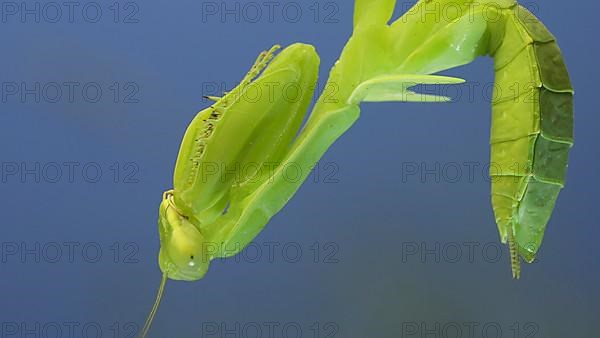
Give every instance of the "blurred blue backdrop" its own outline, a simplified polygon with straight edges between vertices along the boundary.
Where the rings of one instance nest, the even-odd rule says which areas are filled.
[[[600,169],[597,137],[600,118],[596,106],[599,46],[596,42],[598,4],[592,1],[570,2],[550,0],[526,4],[557,35],[576,89],[576,145],[572,152],[566,188],[562,191],[537,262],[523,267],[523,278],[518,282],[511,280],[507,249],[500,245],[490,203],[490,185],[485,166],[489,157],[490,104],[486,90],[493,81],[492,62],[486,58],[447,73],[465,78],[470,82],[449,93],[456,101],[448,104],[363,104],[361,119],[328,151],[315,172],[281,213],[272,219],[253,245],[239,257],[214,263],[205,279],[194,283],[170,282],[150,336],[157,337],[597,337],[600,274],[596,248],[600,236],[597,175]],[[209,104],[201,96],[233,87],[260,51],[276,43],[307,42],[315,45],[321,57],[321,84],[351,32],[352,1],[284,1],[278,2],[137,0],[112,2],[2,2],[0,30],[2,95],[0,119],[1,202],[0,313],[2,337],[133,337],[150,310],[159,283],[157,213],[162,191],[171,188],[173,166],[182,134],[195,113]],[[398,15],[412,3],[399,4]]]

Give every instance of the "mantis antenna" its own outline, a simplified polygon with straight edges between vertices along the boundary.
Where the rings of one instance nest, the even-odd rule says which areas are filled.
[[[151,311],[148,316],[140,335],[139,338],[145,338],[149,330],[161,301],[164,291],[165,286],[167,281],[167,271],[163,275],[157,294],[156,299]]]

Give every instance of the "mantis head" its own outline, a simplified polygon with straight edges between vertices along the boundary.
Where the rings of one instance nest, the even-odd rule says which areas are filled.
[[[173,203],[171,193],[166,193],[159,210],[159,230],[161,242],[161,247],[159,255],[159,264],[162,271],[169,279],[178,280],[191,281],[201,279],[208,270],[209,260],[207,253],[207,244],[205,238],[196,226],[192,222],[194,221],[180,213]]]

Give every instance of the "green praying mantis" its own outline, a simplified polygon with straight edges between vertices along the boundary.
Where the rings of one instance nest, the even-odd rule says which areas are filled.
[[[558,194],[564,184],[569,151],[573,144],[573,91],[562,56],[554,37],[536,17],[513,0],[421,0],[401,17],[390,24],[396,0],[356,0],[353,33],[329,75],[327,86],[336,87],[335,93],[321,96],[302,126],[317,79],[319,58],[312,45],[294,44],[277,53],[279,45],[262,53],[237,87],[220,97],[211,97],[215,104],[197,114],[185,133],[175,167],[173,190],[165,192],[159,210],[160,253],[159,263],[163,276],[156,301],[140,335],[146,336],[160,302],[167,279],[190,281],[201,279],[207,272],[211,260],[237,254],[256,237],[266,224],[293,196],[316,163],[335,141],[350,128],[359,117],[361,102],[401,101],[424,102],[445,102],[450,98],[416,93],[411,88],[420,84],[452,85],[462,83],[462,79],[432,74],[472,62],[476,57],[488,55],[494,59],[495,83],[492,110],[491,149],[492,203],[501,241],[509,244],[513,277],[520,277],[520,258],[532,263],[538,251]],[[270,94],[253,101],[244,99],[244,94],[253,86],[263,86],[269,83],[276,83]],[[301,180],[286,180],[284,168],[291,163],[301,168]],[[283,88],[297,88],[296,94],[291,100]]]

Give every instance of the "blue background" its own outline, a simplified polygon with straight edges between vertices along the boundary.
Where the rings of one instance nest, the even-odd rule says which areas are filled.
[[[523,278],[518,282],[511,280],[506,247],[500,245],[489,199],[490,189],[484,165],[489,161],[490,104],[482,87],[493,82],[492,61],[486,58],[447,73],[465,78],[476,87],[472,100],[464,87],[450,104],[364,103],[360,120],[330,149],[321,161],[319,176],[311,176],[288,205],[265,228],[250,251],[235,259],[213,263],[207,278],[195,283],[170,282],[150,337],[225,337],[225,329],[234,330],[228,337],[253,337],[257,326],[266,338],[272,325],[276,336],[295,337],[295,328],[302,328],[302,337],[420,337],[433,330],[427,337],[471,337],[468,327],[474,327],[475,337],[597,337],[600,272],[596,249],[600,231],[597,173],[600,169],[597,131],[600,119],[595,103],[598,91],[597,3],[547,1],[527,5],[557,35],[576,90],[576,143],[571,156],[566,188],[562,191],[537,262],[523,267]],[[0,28],[2,100],[0,104],[0,158],[2,162],[0,286],[2,337],[20,337],[31,330],[30,337],[54,337],[57,326],[66,338],[72,325],[76,337],[94,337],[100,327],[102,337],[128,337],[142,324],[153,302],[160,277],[156,259],[159,246],[156,221],[162,191],[171,188],[174,161],[183,132],[195,113],[208,104],[202,97],[215,84],[229,89],[240,79],[259,52],[275,43],[288,44],[298,41],[314,44],[322,58],[321,83],[351,33],[352,1],[279,3],[270,21],[265,2],[255,2],[262,10],[262,18],[240,1],[239,21],[234,15],[209,14],[206,1],[154,1],[118,2],[119,18],[113,3],[96,2],[103,11],[96,24],[85,21],[95,18],[93,6],[82,16],[83,1],[75,9],[72,23],[64,6],[59,22],[49,7],[37,23],[34,15],[10,14],[11,5],[4,2]],[[79,82],[71,101],[66,92],[53,104],[54,92],[41,93],[39,103],[33,95],[9,94],[13,84],[65,89],[68,82]],[[433,168],[438,164],[437,176],[407,175],[406,167]],[[98,102],[89,102],[98,86],[103,90]],[[272,257],[267,257],[269,242],[278,244]],[[477,166],[472,177],[468,177],[467,162]],[[67,164],[74,161],[74,176],[69,177]],[[80,89],[91,82],[92,89],[84,96]],[[303,252],[297,263],[294,259],[298,246]],[[473,257],[468,257],[468,245],[475,245]],[[296,23],[295,8],[303,9]],[[416,255],[405,252],[416,245]],[[33,0],[23,3],[34,9]]]

